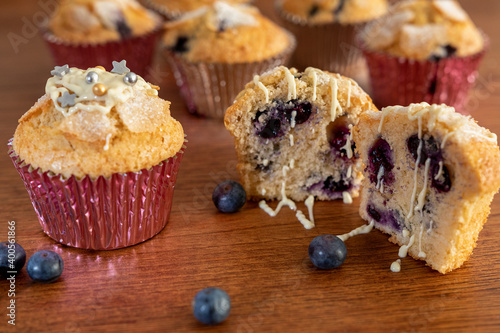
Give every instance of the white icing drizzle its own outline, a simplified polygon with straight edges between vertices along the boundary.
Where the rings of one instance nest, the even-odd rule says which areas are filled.
[[[284,67],[281,67],[284,69],[286,80],[287,78],[288,84],[288,97],[287,95],[288,100],[295,99],[296,99],[297,94],[296,87],[295,78],[288,68]]]
[[[403,235],[403,237],[409,237],[410,233],[407,229],[404,229],[402,233]]]
[[[373,228],[374,224],[374,222],[372,219],[368,225],[364,225],[353,230],[348,233],[336,236],[338,237],[343,241],[345,242],[348,239],[352,237],[357,235],[369,233]]]
[[[313,222],[314,224],[314,216],[313,212],[314,202],[314,197],[313,195],[309,195],[307,199],[305,200],[305,204],[308,209],[309,220]]]
[[[443,162],[441,161],[439,161],[439,167],[438,172],[434,178],[436,180],[437,180],[442,176],[443,170]]]
[[[409,212],[406,219],[410,219],[413,215],[413,209],[416,196],[417,186],[418,167],[420,160],[421,156],[421,152],[423,144],[423,142],[420,138],[419,145],[417,151],[417,157],[414,168],[415,168],[414,173],[414,184],[411,198]]]
[[[301,210],[297,210],[296,215],[297,218],[301,223],[304,227],[304,228],[309,230],[310,229],[314,228],[315,226],[314,222],[307,219]]]
[[[315,71],[311,71],[313,80],[313,92],[312,101],[316,101],[317,95],[317,75]]]
[[[425,163],[424,176],[424,184],[422,189],[420,193],[419,192],[417,207],[416,205],[415,210],[420,211],[422,211],[423,207],[425,203],[425,198],[427,190],[428,179],[427,175],[429,172],[429,170],[431,159],[429,158],[428,157]]]
[[[392,263],[390,267],[390,270],[395,273],[400,272],[401,268],[401,259],[398,259]]]
[[[109,141],[112,135],[110,132],[108,135],[107,133],[106,139],[105,146],[104,144],[103,150],[106,151],[109,149]]]
[[[383,189],[384,189],[383,185],[383,181],[384,181],[382,177],[383,177],[384,173],[384,169],[383,165],[381,165],[377,174],[377,180],[376,189],[383,193]]]
[[[352,141],[352,126],[350,123],[349,127],[349,131],[350,131],[348,138],[347,136],[346,144],[340,149],[345,149],[347,153],[347,156],[349,159],[353,157],[353,152],[351,143]]]
[[[97,111],[106,114],[118,103],[123,103],[133,96],[135,90],[143,90],[150,94],[158,95],[157,90],[153,89],[145,80],[137,75],[137,82],[132,86],[127,84],[123,81],[124,75],[122,74],[111,73],[98,68],[91,68],[84,70],[72,67],[69,74],[62,75],[62,77],[56,76],[49,78],[46,84],[45,91],[52,100],[55,108],[65,116],[69,116],[79,110],[90,111],[88,112]],[[94,83],[90,84],[86,82],[86,74],[91,71],[97,73],[99,78],[96,83],[102,83],[106,88],[106,93],[102,96],[98,96],[94,94],[93,89]],[[57,100],[64,92],[76,94],[74,106],[62,107]]]
[[[269,164],[269,160],[268,159],[264,159],[263,161],[263,165],[266,166]]]
[[[272,217],[274,217],[278,214],[282,207],[286,205],[287,206],[291,209],[295,211],[296,209],[296,205],[292,200],[288,199],[285,193],[285,188],[286,184],[283,180],[281,192],[282,198],[278,204],[275,210],[271,209],[267,204],[265,200],[261,200],[259,203],[259,207]]]
[[[293,169],[294,168],[295,160],[296,159],[291,159],[290,162],[290,169]]]
[[[296,119],[297,111],[293,110],[295,111],[292,111],[291,115],[291,119],[290,124],[291,128],[294,128],[296,124]]]
[[[283,165],[282,172],[284,177],[286,178],[287,174],[287,173],[290,169],[290,167],[285,165],[284,167]]]
[[[451,135],[455,134],[455,131],[450,131],[452,132],[447,133],[444,137],[441,143],[441,149],[443,149],[445,145],[446,142]]]
[[[342,112],[342,110],[340,106],[338,100],[338,84],[336,79],[332,78],[330,81],[332,100],[331,101],[331,121],[335,121],[337,114],[337,109],[339,109],[340,107],[340,112]]]
[[[290,142],[290,146],[294,146],[294,138],[293,134],[290,134],[289,137]]]
[[[432,231],[433,220],[430,220],[430,223],[429,227],[426,232],[429,233]]]
[[[415,235],[412,235],[410,238],[409,242],[407,245],[403,245],[400,247],[399,252],[398,254],[400,258],[403,258],[407,256],[408,249],[413,245],[415,237]]]
[[[427,257],[426,256],[426,253],[422,251],[422,238],[424,227],[424,226],[425,225],[421,224],[421,228],[419,236],[419,250],[418,257],[423,258]]]
[[[381,132],[384,120],[385,117],[390,110],[391,109],[386,108],[382,110],[381,117],[378,129],[379,134]]]
[[[263,188],[261,192],[264,197],[267,191],[266,190],[266,189]]]
[[[263,83],[259,81],[260,79],[259,75],[255,75],[253,81],[256,86],[257,86],[264,92],[265,96],[266,103],[269,103],[269,90],[265,87]]]
[[[351,164],[348,168],[346,176],[348,178],[350,178],[352,174],[352,167]]]
[[[344,204],[352,204],[353,200],[352,197],[349,192],[344,191],[343,193],[342,191],[343,200]]]

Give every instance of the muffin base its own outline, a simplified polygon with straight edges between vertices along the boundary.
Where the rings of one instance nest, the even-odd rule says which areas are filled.
[[[94,180],[87,176],[79,180],[74,176],[64,179],[61,175],[35,169],[22,161],[13,149],[11,139],[8,144],[10,158],[24,183],[29,195],[43,231],[54,240],[65,245],[80,248],[96,250],[108,250],[126,247],[148,240],[157,234],[166,226],[170,213],[177,173],[185,150],[185,146],[174,156],[149,169],[144,169],[138,172],[116,173],[107,178],[101,176]]]

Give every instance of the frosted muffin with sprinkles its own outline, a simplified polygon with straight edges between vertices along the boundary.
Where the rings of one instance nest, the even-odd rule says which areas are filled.
[[[276,0],[276,10],[282,18],[286,28],[290,30],[297,38],[298,44],[297,49],[293,57],[293,65],[302,70],[307,67],[311,66],[330,71],[348,75],[356,74],[356,66],[361,58],[361,54],[355,44],[356,32],[367,23],[381,17],[387,13],[388,7],[387,0]]]
[[[127,59],[130,68],[141,75],[146,73],[146,66],[150,65],[153,53],[159,37],[163,20],[160,16],[142,6],[135,0],[62,0],[50,20],[44,34],[45,39],[50,47],[57,64],[69,63],[69,65],[84,68],[100,65],[109,66],[114,59]]]
[[[132,245],[150,238],[163,229],[168,219],[176,175],[184,149],[184,134],[181,124],[170,116],[170,103],[158,97],[157,88],[126,68],[126,61],[114,62],[112,72],[107,72],[101,66],[84,70],[67,66],[56,67],[46,85],[46,93],[20,120],[13,139],[9,144],[11,157],[26,186],[43,229],[52,238],[66,245],[92,249],[111,249]]]
[[[392,9],[388,17],[367,27],[360,36],[360,41],[368,62],[372,81],[374,100],[380,107],[390,105],[406,105],[413,102],[443,103],[454,106],[459,110],[463,108],[469,88],[474,81],[479,63],[483,56],[487,41],[485,37],[476,27],[468,15],[455,0],[413,0],[398,3]]]
[[[217,2],[210,6],[203,7],[182,17],[178,20],[167,23],[164,38],[164,54],[174,70],[178,84],[191,112],[211,117],[222,118],[225,110],[234,100],[237,94],[254,75],[267,71],[286,62],[295,46],[295,40],[292,35],[259,13],[258,8],[247,5],[233,5],[223,2]]]

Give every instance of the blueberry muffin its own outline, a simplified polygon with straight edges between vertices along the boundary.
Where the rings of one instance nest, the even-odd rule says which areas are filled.
[[[462,109],[468,91],[475,78],[477,68],[484,52],[486,42],[485,37],[476,27],[467,14],[455,0],[413,0],[398,3],[393,8],[387,18],[367,27],[360,36],[362,46],[368,62],[372,81],[374,100],[379,106],[396,105],[406,105],[413,102],[445,103]]]
[[[358,195],[361,175],[354,142],[351,135],[351,129],[358,121],[360,115],[368,110],[377,111],[370,98],[353,80],[339,75],[326,72],[313,68],[307,68],[305,72],[299,72],[293,68],[279,67],[272,71],[254,78],[239,95],[234,104],[226,110],[225,125],[234,137],[240,178],[248,196],[253,199],[283,200],[287,198],[300,202],[311,196],[320,200],[344,199],[347,203]]]
[[[136,0],[62,0],[48,23],[44,36],[54,56],[57,66],[67,63],[71,66],[86,68],[98,65],[109,66],[113,60],[126,59],[133,70],[141,74],[146,74],[146,67],[151,64],[152,56],[161,31],[162,21],[161,17],[153,12],[143,7]]]
[[[25,184],[44,231],[52,238],[66,245],[92,249],[110,249],[132,245],[150,238],[163,229],[168,219],[177,171],[184,149],[184,134],[181,124],[170,116],[170,102],[158,98],[157,87],[150,84],[126,68],[126,61],[114,63],[112,72],[105,71],[102,67],[83,70],[66,66],[56,67],[46,85],[46,93],[20,120],[11,143],[9,153]]]
[[[360,115],[359,123],[354,130],[353,137],[362,161],[365,166],[360,211],[361,218],[375,223],[375,227],[390,235],[390,241],[404,246],[399,256],[404,256],[406,251],[416,259],[424,260],[429,266],[443,274],[461,266],[470,256],[489,213],[491,200],[500,187],[500,175],[497,171],[500,160],[500,155],[496,135],[481,127],[472,119],[456,112],[452,107],[422,103],[404,107],[398,106],[385,108],[380,112],[366,112]]]
[[[295,40],[292,35],[262,15],[257,8],[247,5],[232,5],[222,2],[217,2],[211,6],[203,7],[180,18],[166,24],[166,31],[163,39],[165,56],[172,66],[182,93],[190,110],[201,115],[219,118],[223,117],[225,109],[232,104],[236,95],[253,76],[285,63],[295,46]]]

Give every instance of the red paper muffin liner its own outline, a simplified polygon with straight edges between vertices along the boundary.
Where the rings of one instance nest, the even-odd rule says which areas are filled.
[[[284,12],[276,1],[275,8],[280,17],[284,27],[295,35],[297,39],[297,48],[292,58],[292,65],[301,71],[305,70],[308,67],[313,67],[331,72],[349,76],[353,76],[355,70],[359,69],[359,63],[363,61],[362,54],[359,48],[356,44],[356,38],[357,34],[366,24],[366,22],[355,24],[341,24],[336,22],[320,24],[310,24],[301,20],[294,16]]]
[[[376,105],[380,108],[393,105],[401,105],[405,106],[414,103],[427,102],[431,104],[444,104],[455,107],[457,112],[466,113],[464,108],[467,101],[468,92],[477,78],[479,65],[486,52],[487,38],[485,35],[485,46],[481,52],[465,57],[455,57],[445,58],[435,61],[426,60],[420,61],[393,56],[381,52],[369,50],[360,39],[359,44],[363,50],[369,69],[372,91],[371,97]]]
[[[117,61],[126,60],[128,69],[141,76],[146,76],[151,66],[156,47],[162,31],[162,24],[160,24],[151,32],[144,35],[122,40],[96,44],[85,44],[69,43],[64,41],[47,31],[43,33],[43,37],[49,48],[57,65],[62,65],[67,64],[71,67],[75,67],[83,69],[98,66],[102,66],[108,70],[112,70],[112,61]]]
[[[213,118],[223,119],[226,110],[234,101],[237,95],[244,89],[245,85],[253,79],[254,75],[261,74],[271,70],[280,65],[285,65],[288,61],[296,45],[295,38],[289,33],[290,43],[288,48],[281,53],[273,57],[261,61],[244,63],[206,63],[200,62],[194,63],[187,60],[164,47],[162,54],[170,64],[181,94],[185,101],[190,113]]]
[[[175,183],[180,164],[185,150],[185,146],[174,156],[149,169],[144,169],[138,172],[116,173],[107,178],[101,176],[94,180],[87,176],[79,180],[75,176],[65,179],[60,175],[35,169],[21,160],[13,150],[11,138],[8,144],[10,156],[25,185],[42,228],[47,235],[59,243],[73,247],[96,250],[108,250],[126,247],[148,240],[157,234],[166,226],[170,213]]]

